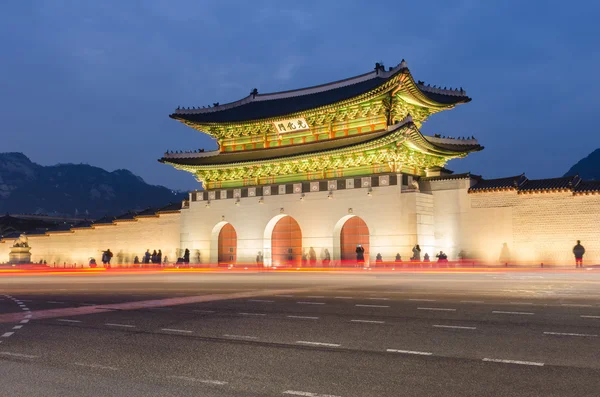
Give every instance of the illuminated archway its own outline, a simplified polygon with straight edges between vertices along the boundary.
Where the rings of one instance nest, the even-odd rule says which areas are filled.
[[[300,266],[302,259],[302,232],[296,220],[292,217],[284,214],[280,214],[272,219],[267,225],[265,229],[264,242],[264,262],[265,266]]]
[[[341,265],[346,265],[356,263],[356,249],[357,245],[361,245],[365,249],[364,253],[365,263],[369,264],[370,244],[370,238],[369,229],[363,219],[354,215],[347,215],[338,221],[334,229],[334,260],[341,260]]]
[[[214,226],[211,233],[210,248],[210,264],[216,265],[220,263],[225,263],[230,261],[222,262],[222,258],[226,258],[221,256],[221,251],[224,246],[222,242],[227,242],[227,252],[232,246],[232,238],[231,231],[232,229],[235,236],[235,243],[233,246],[235,259],[237,259],[237,234],[234,227],[228,221],[221,221]],[[227,226],[225,234],[221,234],[222,230]]]
[[[218,264],[235,264],[237,257],[237,234],[234,228],[230,223],[226,223],[221,229],[219,233],[218,240]]]

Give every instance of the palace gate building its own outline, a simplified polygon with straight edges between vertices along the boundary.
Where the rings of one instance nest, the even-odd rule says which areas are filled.
[[[117,260],[126,263],[149,249],[163,249],[163,254],[174,260],[187,247],[191,252],[191,263],[222,265],[262,262],[265,266],[331,266],[356,259],[356,245],[365,247],[365,259],[373,264],[378,253],[387,261],[393,261],[398,253],[407,262],[416,243],[433,258],[442,249],[451,259],[470,258],[496,264],[505,243],[510,253],[509,262],[524,264],[572,264],[571,249],[578,238],[587,249],[587,261],[600,261],[600,181],[581,181],[577,176],[532,181],[523,175],[491,180],[472,174],[455,174],[444,167],[448,161],[484,149],[470,132],[443,133],[467,137],[426,136],[420,130],[423,123],[433,114],[471,102],[464,89],[441,89],[415,80],[404,61],[391,69],[377,63],[373,71],[337,82],[291,91],[263,94],[254,89],[245,99],[204,108],[178,108],[170,117],[214,138],[219,149],[165,153],[160,162],[193,174],[204,189],[192,191],[183,203],[100,220],[77,229],[52,231],[30,236],[33,258],[44,258],[49,263],[82,262],[106,247],[122,256]],[[10,241],[0,242],[0,254],[8,249]]]

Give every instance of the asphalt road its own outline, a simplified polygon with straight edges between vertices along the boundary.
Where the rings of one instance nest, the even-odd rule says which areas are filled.
[[[307,396],[312,397],[395,396],[600,396],[600,271],[529,273],[484,273],[321,274],[303,273],[271,274],[207,274],[203,273],[11,276],[0,278],[0,396]]]

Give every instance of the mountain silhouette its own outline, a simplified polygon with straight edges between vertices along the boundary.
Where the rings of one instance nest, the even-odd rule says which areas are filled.
[[[564,176],[578,175],[584,180],[600,180],[600,148],[594,151],[586,157],[582,159],[570,168]]]
[[[121,169],[110,172],[100,168],[84,164],[61,164],[50,166],[42,166],[33,162],[22,153],[14,152],[10,153],[0,153],[0,213],[42,214],[87,217],[93,219],[108,215],[118,215],[131,210],[136,211],[151,207],[159,207],[187,198],[187,193],[173,191],[165,187],[147,184],[142,178],[125,169]]]

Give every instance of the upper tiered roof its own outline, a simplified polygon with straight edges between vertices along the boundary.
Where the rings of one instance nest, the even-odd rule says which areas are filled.
[[[265,119],[289,115],[345,101],[376,90],[403,73],[407,78],[404,83],[411,86],[406,89],[421,95],[427,100],[438,105],[445,105],[452,106],[459,103],[469,102],[470,99],[462,89],[444,89],[428,86],[421,82],[414,82],[404,60],[399,65],[386,71],[383,65],[377,64],[374,71],[350,78],[326,84],[295,90],[263,94],[259,94],[256,88],[246,97],[237,101],[221,105],[217,104],[207,108],[178,108],[170,117],[177,120],[203,124],[241,122]]]

